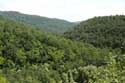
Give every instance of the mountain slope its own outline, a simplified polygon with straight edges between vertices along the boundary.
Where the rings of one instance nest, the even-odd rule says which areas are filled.
[[[34,27],[39,28],[45,31],[56,32],[58,33],[63,32],[73,27],[73,26],[77,24],[78,23],[73,23],[63,20],[52,18],[43,17],[34,15],[30,15],[24,14],[18,12],[10,11],[0,11],[0,15],[1,15],[7,18],[20,22],[28,24],[33,26]]]
[[[0,17],[0,82],[3,83],[95,83],[93,82],[100,83],[111,83],[116,81],[119,83],[123,83],[125,82],[123,78],[125,74],[124,73],[124,64],[125,62],[124,55],[121,55],[107,49],[102,49],[96,48],[91,45],[79,42],[72,41],[59,36],[55,35],[28,27],[28,26],[17,22]],[[114,55],[118,55],[114,57],[117,59],[113,59]]]
[[[105,47],[120,48],[125,48],[125,16],[121,16],[123,15],[119,16],[111,16],[97,17],[90,19],[86,21],[82,22],[72,30],[68,32],[65,32],[65,37],[75,40],[86,42],[95,45],[93,46],[101,47]]]

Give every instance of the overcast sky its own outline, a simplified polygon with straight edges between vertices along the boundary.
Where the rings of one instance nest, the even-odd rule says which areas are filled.
[[[109,15],[124,14],[125,16],[125,0],[0,0],[0,10],[5,11],[19,11],[23,13],[29,14],[33,14],[43,16],[54,18],[58,18],[63,19],[70,21],[78,21],[85,20],[89,18],[91,18],[95,16],[102,16]]]

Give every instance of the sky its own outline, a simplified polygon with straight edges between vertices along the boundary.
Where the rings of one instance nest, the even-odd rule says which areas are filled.
[[[0,0],[0,11],[18,11],[26,14],[37,15],[53,18],[55,18],[64,19],[72,22],[76,21],[80,21],[84,20],[97,16],[101,16],[118,15],[125,15],[125,0]]]

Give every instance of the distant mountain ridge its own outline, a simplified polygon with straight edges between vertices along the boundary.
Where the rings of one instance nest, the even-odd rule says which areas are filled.
[[[2,16],[10,19],[13,20],[24,23],[28,24],[34,27],[39,28],[46,31],[53,32],[61,33],[64,32],[69,29],[76,25],[78,23],[69,22],[64,20],[53,18],[49,18],[36,15],[32,15],[24,14],[19,12],[13,11],[0,11],[0,15],[2,15]]]

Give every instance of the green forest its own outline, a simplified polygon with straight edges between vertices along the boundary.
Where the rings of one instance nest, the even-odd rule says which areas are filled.
[[[66,25],[64,29],[65,32],[63,33],[59,31],[59,34],[56,30],[56,32],[50,31],[52,30],[47,31],[39,28],[31,25],[27,23],[16,20],[11,19],[8,17],[1,15],[0,18],[0,83],[125,83],[125,16],[122,15],[112,16],[97,17],[84,21],[79,24],[75,23],[76,26],[72,26],[72,28],[66,30]],[[26,17],[29,18],[30,20],[30,17]]]
[[[6,18],[16,21],[20,22],[35,28],[42,29],[44,31],[51,32],[56,33],[54,32],[58,33],[62,33],[70,29],[76,25],[77,24],[79,23],[71,22],[67,22],[69,21],[54,18],[50,18],[34,15],[29,15],[14,11],[0,11],[0,15]]]
[[[75,26],[73,30],[69,31],[68,31],[64,33],[65,37],[69,38],[73,40],[76,40],[92,44],[97,47],[101,47],[101,48],[105,47],[118,48],[124,48],[125,50],[125,16],[123,15],[118,15],[114,16],[111,16],[97,17],[90,19],[86,21],[82,22],[76,26]]]

